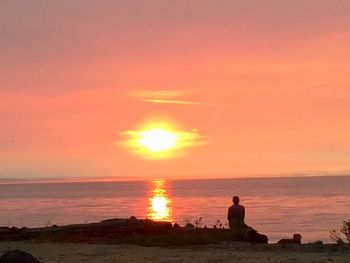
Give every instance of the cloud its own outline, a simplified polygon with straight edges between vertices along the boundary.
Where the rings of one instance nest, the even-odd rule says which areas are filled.
[[[132,96],[137,98],[140,101],[151,103],[162,104],[167,104],[190,105],[211,105],[208,103],[192,100],[188,97],[198,91],[190,90],[144,90],[140,91],[132,92]]]

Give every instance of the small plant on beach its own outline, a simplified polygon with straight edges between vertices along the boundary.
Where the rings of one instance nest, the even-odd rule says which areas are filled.
[[[203,226],[202,217],[200,217],[194,221],[195,228],[202,228]]]
[[[214,229],[225,229],[225,225],[219,220],[217,220],[213,226]]]
[[[344,221],[342,231],[343,233],[346,237],[349,243],[350,243],[350,221]]]
[[[336,241],[337,244],[342,244],[344,243],[343,236],[345,236],[345,237],[350,244],[350,220],[347,221],[344,221],[342,227],[341,226],[340,230],[333,230],[330,232],[330,236],[332,240]]]
[[[338,244],[343,244],[344,242],[341,234],[339,230],[333,229],[335,230],[331,230],[330,233],[330,238]]]

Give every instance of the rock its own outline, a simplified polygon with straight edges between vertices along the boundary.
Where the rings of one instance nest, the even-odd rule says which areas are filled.
[[[249,231],[248,234],[248,241],[252,243],[255,243],[268,244],[268,237],[266,235],[258,233],[256,230],[252,230],[254,231]]]
[[[292,239],[282,239],[277,242],[277,244],[301,244],[302,235],[300,234],[294,234]]]
[[[189,223],[187,223],[184,228],[187,229],[194,229],[195,227],[193,224]]]
[[[13,250],[7,252],[0,257],[0,263],[40,263],[40,261],[30,254],[26,252],[18,250]]]
[[[178,224],[176,222],[173,226],[173,229],[176,230],[181,230],[181,226]]]

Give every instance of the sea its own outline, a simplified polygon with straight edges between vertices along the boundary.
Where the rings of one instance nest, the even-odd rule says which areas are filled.
[[[232,202],[232,195],[238,195],[246,209],[246,223],[269,237],[269,242],[275,242],[282,238],[289,238],[295,233],[300,233],[303,237],[303,242],[311,242],[320,240],[324,242],[332,242],[330,235],[331,230],[340,228],[344,220],[350,220],[350,176],[326,176],[324,177],[297,177],[275,178],[182,180],[117,181],[113,182],[15,183],[0,184],[0,226],[33,227],[98,222],[102,220],[114,218],[127,218],[131,216],[175,223],[182,225],[191,223],[199,227],[227,227],[227,211]]]

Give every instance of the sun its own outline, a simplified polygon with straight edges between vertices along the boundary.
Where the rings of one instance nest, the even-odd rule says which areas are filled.
[[[178,139],[178,137],[175,133],[159,128],[140,132],[140,138],[138,141],[139,145],[147,149],[151,152],[159,152],[163,151],[168,150],[175,147]]]
[[[121,143],[132,153],[138,154],[141,158],[150,159],[165,159],[176,158],[183,155],[183,149],[203,144],[202,138],[199,134],[197,129],[185,130],[181,130],[170,123],[166,122],[151,122],[143,126],[140,130],[133,130],[124,132],[123,134],[130,137]]]

